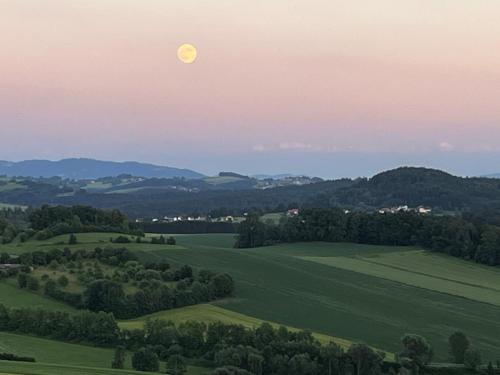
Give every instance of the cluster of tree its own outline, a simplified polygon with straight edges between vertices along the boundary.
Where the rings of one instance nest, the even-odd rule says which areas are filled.
[[[160,237],[151,237],[150,244],[158,244],[175,245],[176,241],[175,237],[171,236],[167,237],[167,238],[162,235],[158,236]],[[115,238],[111,238],[111,242],[114,243],[118,243],[123,244],[130,243],[133,241],[127,236],[121,235]],[[148,241],[142,236],[136,236],[135,242],[138,243],[148,243]]]
[[[15,354],[9,353],[0,353],[0,360],[9,361],[28,362],[36,362],[35,358],[31,357],[24,356],[20,356]]]
[[[39,309],[21,308],[8,308],[0,303],[0,331],[14,332],[39,336],[68,341],[91,343],[100,346],[114,346],[120,341],[120,330],[112,314],[102,312],[96,313],[84,311],[73,314],[59,311],[48,311]]]
[[[162,235],[158,236],[160,237],[152,237],[151,240],[151,244],[159,244],[176,245],[176,241],[174,237],[170,236],[167,238],[166,238]]]
[[[438,210],[463,212],[468,211],[477,212],[484,209],[495,213],[495,217],[500,221],[500,179],[486,178],[461,178],[436,170],[420,168],[401,168],[381,173],[369,179],[343,179],[300,186],[289,186],[262,190],[249,187],[242,190],[231,190],[231,186],[223,184],[216,190],[205,184],[184,189],[148,189],[146,185],[157,184],[162,187],[166,182],[149,180],[140,182],[136,185],[142,189],[125,194],[105,194],[105,191],[90,194],[80,190],[73,190],[75,194],[62,197],[60,189],[52,189],[50,194],[45,192],[45,185],[32,184],[23,189],[0,192],[0,201],[31,205],[39,205],[47,203],[69,205],[80,204],[103,208],[116,207],[135,217],[160,217],[164,215],[176,215],[207,214],[214,210],[224,209],[231,215],[260,210],[271,212],[275,210],[284,211],[287,207],[320,208],[345,207],[351,209],[370,211],[383,207],[388,207],[406,204],[410,206],[426,205]],[[187,180],[191,184],[198,180]]]
[[[440,252],[485,264],[492,265],[500,264],[500,228],[495,226],[472,223],[460,217],[452,216],[421,215],[405,212],[394,214],[387,214],[356,212],[347,212],[341,209],[304,209],[295,217],[290,218],[277,225],[263,222],[256,215],[251,215],[239,226],[237,242],[235,246],[242,248],[263,246],[281,242],[317,241],[336,242],[348,242],[379,245],[417,245],[430,250]]]
[[[27,215],[26,210],[19,208],[9,208],[7,209],[0,209],[0,244],[4,244],[12,242],[17,236],[21,242],[25,242],[34,232],[27,228]]]
[[[62,250],[54,249],[48,252],[38,251],[24,253],[14,260],[26,266],[46,266],[54,270],[62,266],[78,276],[78,280],[86,287],[83,293],[77,293],[64,290],[68,283],[67,277],[62,276],[56,281],[46,277],[41,279],[44,281],[43,290],[46,295],[81,309],[88,309],[96,312],[100,311],[111,312],[120,318],[129,318],[141,316],[158,311],[202,303],[232,296],[234,289],[234,281],[229,275],[215,273],[208,270],[201,270],[196,276],[189,264],[173,270],[167,262],[150,262],[143,265],[136,260],[136,256],[125,248],[117,248],[107,247],[103,249],[98,247],[93,250],[81,249],[74,251],[68,248]],[[18,284],[20,288],[27,288],[35,291],[40,289],[40,282],[38,278],[31,275],[28,267],[18,274]],[[113,274],[105,274],[100,268],[98,262],[116,267]],[[138,289],[129,295],[125,293],[123,285],[131,281]],[[94,269],[84,269],[83,260],[95,260]],[[175,282],[174,287],[166,284]]]
[[[451,358],[454,363],[461,364],[465,365],[466,368],[474,371],[480,366],[482,362],[481,358],[481,354],[478,350],[471,346],[471,344],[468,338],[463,332],[457,331],[450,336],[448,342],[449,342],[450,354]],[[492,367],[491,361],[488,367]],[[498,362],[497,365],[500,365]]]
[[[187,234],[210,233],[235,233],[236,225],[232,223],[222,222],[196,221],[175,221],[177,222],[165,223],[142,223],[140,227],[144,232],[153,233],[168,233]],[[229,213],[225,215],[214,216],[212,217],[217,217],[230,215],[234,213]]]
[[[32,229],[36,231],[36,239],[45,239],[54,236],[68,233],[89,232],[119,232],[130,233],[130,228],[127,216],[123,214],[118,210],[102,210],[86,206],[70,206],[72,207],[44,205],[37,209],[30,210],[29,215],[29,221]]]
[[[40,286],[39,287],[39,283],[38,278],[37,278],[29,274],[24,272],[19,272],[21,273],[18,273],[17,281],[18,281],[19,288],[23,289],[25,288],[29,289],[33,291],[38,291]]]
[[[125,248],[117,248],[109,246],[103,248],[99,247],[90,250],[85,249],[71,250],[70,248],[58,249],[53,249],[49,251],[36,251],[23,253],[17,258],[11,258],[11,261],[28,266],[43,266],[55,263],[60,264],[66,264],[72,262],[77,262],[90,259],[94,259],[105,264],[113,266],[121,266],[130,261],[136,261],[137,257],[134,253]]]
[[[354,344],[346,351],[335,343],[321,344],[308,331],[290,331],[285,327],[275,328],[266,322],[254,330],[243,326],[218,322],[207,324],[201,322],[189,321],[176,325],[168,321],[149,318],[142,329],[120,330],[112,314],[102,312],[96,313],[86,311],[71,315],[64,312],[10,308],[0,305],[0,331],[25,333],[67,341],[90,343],[98,346],[115,347],[116,351],[112,364],[112,368],[123,368],[127,350],[134,352],[132,362],[135,369],[143,371],[159,371],[160,361],[166,361],[167,373],[182,375],[186,369],[186,358],[195,358],[217,367],[213,375],[237,374],[242,375],[333,375],[345,375],[349,374],[372,375],[383,373],[393,373],[401,367],[407,369],[408,373],[417,374],[432,360],[433,352],[431,345],[422,336],[407,334],[401,338],[401,351],[397,357],[399,363],[390,363],[384,360],[384,353],[378,352],[363,344]],[[471,347],[467,338],[458,331],[449,337],[450,353],[457,363],[464,363],[469,370],[476,370],[481,364],[480,353]]]
[[[82,307],[94,311],[102,311],[111,312],[120,318],[132,318],[163,310],[198,304],[232,296],[234,289],[234,281],[228,274],[217,274],[210,271],[200,271],[197,278],[194,277],[191,267],[185,266],[173,272],[169,270],[161,272],[154,269],[145,269],[134,262],[129,262],[125,269],[126,276],[139,281],[138,290],[131,294],[125,294],[122,283],[113,280],[103,279],[95,280],[89,284],[82,297]],[[174,287],[170,287],[161,281],[177,281]]]
[[[343,375],[347,374],[370,375],[399,369],[400,365],[384,361],[384,353],[378,352],[363,344],[354,344],[347,351],[332,342],[326,345],[319,343],[308,331],[292,332],[285,327],[275,328],[266,323],[255,329],[248,329],[240,325],[225,324],[218,322],[207,325],[203,323],[190,321],[176,326],[169,322],[158,320],[149,320],[142,331],[123,331],[124,344],[128,349],[136,351],[140,364],[136,369],[144,371],[158,371],[158,360],[167,362],[168,373],[182,374],[185,370],[185,358],[202,358],[217,367],[213,375],[237,374],[242,375],[265,375],[269,374],[288,375]],[[401,364],[413,371],[426,365],[432,354],[431,348],[424,338],[416,335],[406,335],[402,340]]]

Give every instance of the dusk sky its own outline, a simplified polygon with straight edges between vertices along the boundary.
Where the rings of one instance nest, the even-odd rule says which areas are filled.
[[[116,161],[133,160],[190,168],[209,174],[226,169],[244,173],[300,173],[330,177],[367,175],[400,165],[420,165],[443,168],[456,174],[471,175],[500,172],[500,0],[343,0],[0,0],[0,160],[17,160],[39,158],[55,160],[67,157],[89,157]],[[198,58],[194,64],[183,64],[177,57],[177,47],[186,42],[197,46]]]

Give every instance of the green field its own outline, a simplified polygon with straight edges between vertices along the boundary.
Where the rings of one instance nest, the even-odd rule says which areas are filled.
[[[465,331],[476,348],[481,350],[484,358],[496,361],[499,357],[500,337],[500,307],[496,301],[500,277],[499,270],[445,256],[424,252],[414,248],[322,243],[290,244],[254,249],[233,249],[234,235],[177,235],[177,246],[169,246],[131,243],[125,246],[135,251],[145,260],[166,260],[175,266],[190,264],[200,269],[205,268],[227,272],[235,278],[237,287],[236,298],[216,304],[239,315],[231,316],[244,324],[243,316],[273,322],[355,342],[363,342],[394,353],[400,350],[399,338],[406,333],[416,333],[424,336],[434,345],[436,361],[446,361],[448,357],[447,338],[456,330]],[[49,249],[68,237],[64,236],[46,241],[29,241],[23,244],[13,245],[12,249],[17,253],[38,248]],[[102,246],[114,234],[78,234],[79,244],[74,248],[97,245]],[[176,311],[159,313],[172,320],[181,319]],[[214,311],[193,314],[213,320]],[[6,246],[0,246],[1,252]],[[182,313],[190,316],[186,310]]]
[[[361,257],[299,257],[303,259],[334,267],[361,273],[409,285],[462,297],[472,300],[500,306],[500,269],[467,263],[456,259],[446,259],[442,256],[422,251],[409,252],[382,254],[377,256]],[[456,261],[454,265],[452,260]]]
[[[16,284],[17,283],[9,281],[10,282],[2,281],[0,283],[0,303],[10,307],[21,308],[38,308],[73,312],[77,310],[68,305],[43,296],[35,292],[32,292],[25,289],[19,289]]]
[[[279,224],[282,219],[286,217],[286,214],[284,213],[266,213],[268,214],[264,214],[261,218],[261,221],[266,222],[264,223],[270,222],[277,225],[278,224]]]
[[[266,321],[228,310],[220,306],[206,304],[191,306],[161,312],[142,317],[138,319],[123,321],[119,323],[120,327],[128,329],[133,329],[142,328],[147,319],[162,319],[174,322],[176,325],[187,321],[202,321],[206,323],[221,322],[228,324],[237,324],[242,325],[248,328],[256,328]],[[317,333],[313,333],[316,339],[323,343],[335,342],[339,345],[346,349],[354,342]],[[278,328],[280,324],[270,322],[274,327]],[[292,327],[287,327],[293,331],[298,330]],[[386,353],[389,355],[392,353]]]
[[[14,353],[18,355],[34,357],[38,363],[27,363],[0,361],[0,373],[34,375],[88,375],[123,374],[140,374],[144,372],[131,371],[131,354],[127,356],[126,368],[129,371],[113,370],[110,367],[114,352],[113,349],[98,348],[26,336],[0,332],[0,352]],[[206,373],[207,369],[188,365],[188,375],[198,375]],[[161,370],[164,370],[163,363]]]
[[[166,246],[158,245],[152,245],[147,243],[135,244],[135,236],[128,236],[132,243],[124,244],[114,244],[110,242],[110,238],[115,238],[119,236],[127,236],[120,233],[79,233],[76,235],[78,243],[75,245],[68,245],[69,234],[56,236],[47,240],[40,241],[31,239],[23,243],[16,242],[0,245],[0,252],[6,252],[17,255],[25,252],[38,250],[47,251],[54,248],[62,249],[66,247],[74,250],[108,246],[108,245],[118,247],[126,247],[132,250],[149,250],[164,249]],[[182,246],[175,246],[169,245],[167,249],[182,249]],[[147,237],[158,236],[158,235],[147,234]]]
[[[486,358],[497,359],[500,345],[500,307],[461,296],[436,290],[436,285],[424,287],[409,280],[400,281],[387,279],[387,275],[370,275],[363,269],[351,270],[302,259],[302,257],[342,257],[357,260],[361,256],[377,260],[382,256],[388,256],[387,262],[404,259],[389,256],[408,257],[408,266],[416,256],[420,264],[415,266],[424,271],[446,267],[450,279],[459,277],[463,271],[460,267],[472,267],[472,272],[467,274],[465,283],[476,280],[475,288],[482,288],[479,278],[485,268],[481,266],[449,257],[439,257],[440,266],[430,266],[438,260],[417,255],[414,248],[322,243],[288,244],[263,248],[239,250],[233,248],[233,235],[194,235],[177,237],[177,243],[183,249],[145,249],[141,255],[146,259],[166,259],[172,263],[188,263],[201,268],[215,269],[230,273],[237,281],[237,298],[225,302],[223,308],[253,317],[349,340],[362,342],[395,353],[400,349],[399,338],[406,333],[416,333],[427,337],[435,348],[436,360],[448,360],[447,338],[456,330],[464,330]],[[414,274],[408,271],[408,277]]]
[[[0,192],[5,192],[13,190],[22,189],[27,189],[27,186],[16,182],[9,181],[4,184],[0,184]]]

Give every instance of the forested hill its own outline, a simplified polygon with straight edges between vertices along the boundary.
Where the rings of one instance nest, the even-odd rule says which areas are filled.
[[[341,204],[356,206],[361,204],[371,207],[391,206],[401,204],[407,204],[411,206],[425,205],[444,210],[465,210],[492,207],[500,207],[500,180],[485,178],[462,178],[438,170],[421,168],[413,168],[405,167],[381,173],[370,179],[359,180],[347,189],[341,190],[338,194],[338,199]]]
[[[12,182],[5,182],[10,188],[0,187],[0,202],[17,204],[40,205],[44,203],[69,205],[76,204],[90,205],[101,208],[117,208],[133,217],[142,217],[177,214],[205,214],[217,210],[230,215],[256,209],[267,211],[283,210],[294,207],[314,207],[318,208],[339,207],[370,211],[382,208],[403,205],[414,207],[421,205],[430,206],[436,212],[442,211],[473,212],[489,211],[488,218],[494,218],[500,210],[500,179],[482,178],[465,178],[454,176],[444,172],[432,169],[404,167],[381,173],[369,179],[345,179],[320,182],[299,186],[290,186],[267,189],[254,189],[232,190],[222,188],[205,190],[199,183],[196,189],[158,189],[146,188],[122,189],[118,194],[108,191],[75,189],[67,186],[49,186],[46,180],[42,185],[32,181],[17,188],[13,187]],[[43,190],[43,195],[37,189]]]

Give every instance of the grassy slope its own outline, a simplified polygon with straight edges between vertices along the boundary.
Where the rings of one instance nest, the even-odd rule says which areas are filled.
[[[0,252],[8,252],[11,254],[20,254],[29,251],[39,250],[46,251],[55,248],[61,249],[67,247],[71,249],[85,249],[97,247],[97,246],[102,247],[109,245],[119,247],[126,247],[132,250],[152,250],[162,248],[165,246],[158,245],[129,243],[130,244],[112,244],[110,241],[111,238],[115,238],[124,235],[120,233],[80,233],[76,235],[78,243],[75,245],[68,245],[69,234],[57,236],[44,241],[30,240],[23,243],[18,242],[0,245]],[[183,249],[179,246],[169,246],[168,249]],[[134,242],[135,242],[135,237],[131,236],[127,236]],[[150,237],[154,235],[147,235]]]
[[[229,324],[240,324],[250,328],[256,328],[265,321],[222,308],[223,307],[207,304],[192,306],[160,312],[136,319],[120,322],[120,327],[129,329],[142,328],[145,322],[148,318],[169,320],[177,324],[191,320],[196,321],[202,321],[206,323],[218,322],[218,321]],[[352,343],[352,342],[338,338],[334,338],[330,336],[314,333],[314,336],[321,342],[326,343],[333,341],[347,349]],[[279,327],[279,324],[270,322],[276,327]],[[297,330],[296,329],[288,327],[293,330]]]
[[[198,267],[218,270],[230,273],[237,281],[237,298],[226,301],[221,306],[235,312],[260,319],[309,330],[349,340],[366,342],[372,346],[395,352],[399,350],[399,337],[408,332],[421,334],[427,337],[435,348],[437,360],[447,360],[447,338],[454,330],[464,330],[475,345],[482,351],[485,358],[497,359],[497,349],[500,345],[500,307],[436,291],[440,284],[430,285],[412,285],[411,275],[415,273],[414,268],[435,278],[446,269],[446,277],[456,281],[462,281],[482,288],[490,283],[484,276],[493,270],[447,257],[427,258],[408,248],[389,248],[348,244],[326,244],[322,243],[290,244],[250,250],[237,250],[232,248],[233,235],[186,235],[177,237],[178,245],[174,247],[144,244],[126,244],[129,249],[139,251],[143,258],[154,260],[165,259],[176,265],[188,263]],[[386,275],[369,275],[366,270],[355,268],[351,270],[301,259],[306,256],[319,257],[364,257],[373,262],[384,262],[385,266],[398,267],[398,271],[408,271],[408,278],[401,282],[387,279]],[[83,234],[77,236],[81,243],[73,248],[104,244],[101,241],[109,241],[110,234]],[[38,247],[49,249],[63,238],[40,242],[31,242],[14,247],[18,253]]]
[[[303,259],[330,266],[390,280],[405,284],[449,294],[477,301],[500,306],[500,271],[494,268],[481,270],[482,266],[469,274],[465,273],[463,279],[457,274],[457,270],[453,264],[447,264],[443,258],[432,254],[428,256],[412,252],[407,252],[380,256],[375,258],[371,257],[299,257]],[[440,272],[431,268],[439,263],[433,260],[441,260]],[[416,258],[422,262],[411,262]],[[419,257],[426,257],[424,263]],[[397,258],[397,263],[393,261]],[[463,267],[459,266],[458,270]]]
[[[10,307],[23,308],[31,307],[32,308],[39,308],[55,310],[59,310],[71,312],[76,310],[68,305],[49,298],[47,298],[37,293],[19,289],[14,283],[2,281],[0,284],[0,303]]]
[[[0,351],[14,353],[19,355],[36,357],[37,363],[36,364],[0,361],[0,374],[5,373],[47,375],[67,374],[68,375],[82,375],[127,374],[141,374],[141,372],[131,371],[131,358],[130,353],[127,357],[126,368],[130,371],[114,371],[109,368],[113,357],[114,350],[67,343],[27,336],[7,333],[0,333]],[[187,375],[197,375],[207,372],[207,369],[197,367],[189,366]]]
[[[38,362],[49,363],[55,363],[63,365],[69,365],[95,367],[109,367],[113,358],[114,350],[66,343],[34,337],[1,332],[0,335],[0,351],[14,353],[19,355],[35,357]],[[130,368],[130,362],[129,360],[126,367]]]
[[[414,250],[409,248],[392,248],[347,244],[326,244],[322,243],[290,244],[257,249],[237,250],[232,248],[232,235],[197,235],[178,237],[178,245],[184,249],[149,249],[142,252],[145,258],[166,259],[173,263],[188,263],[203,268],[215,269],[230,273],[237,281],[237,298],[224,303],[224,308],[261,319],[301,328],[353,341],[363,341],[373,346],[396,352],[400,349],[399,338],[406,333],[418,333],[428,338],[436,348],[436,360],[447,360],[447,337],[456,330],[464,330],[486,358],[497,359],[497,349],[500,345],[500,308],[492,305],[353,271],[299,259],[304,256],[328,257],[337,256],[347,257],[359,255],[399,254]],[[453,270],[456,259],[446,258],[445,263]]]

